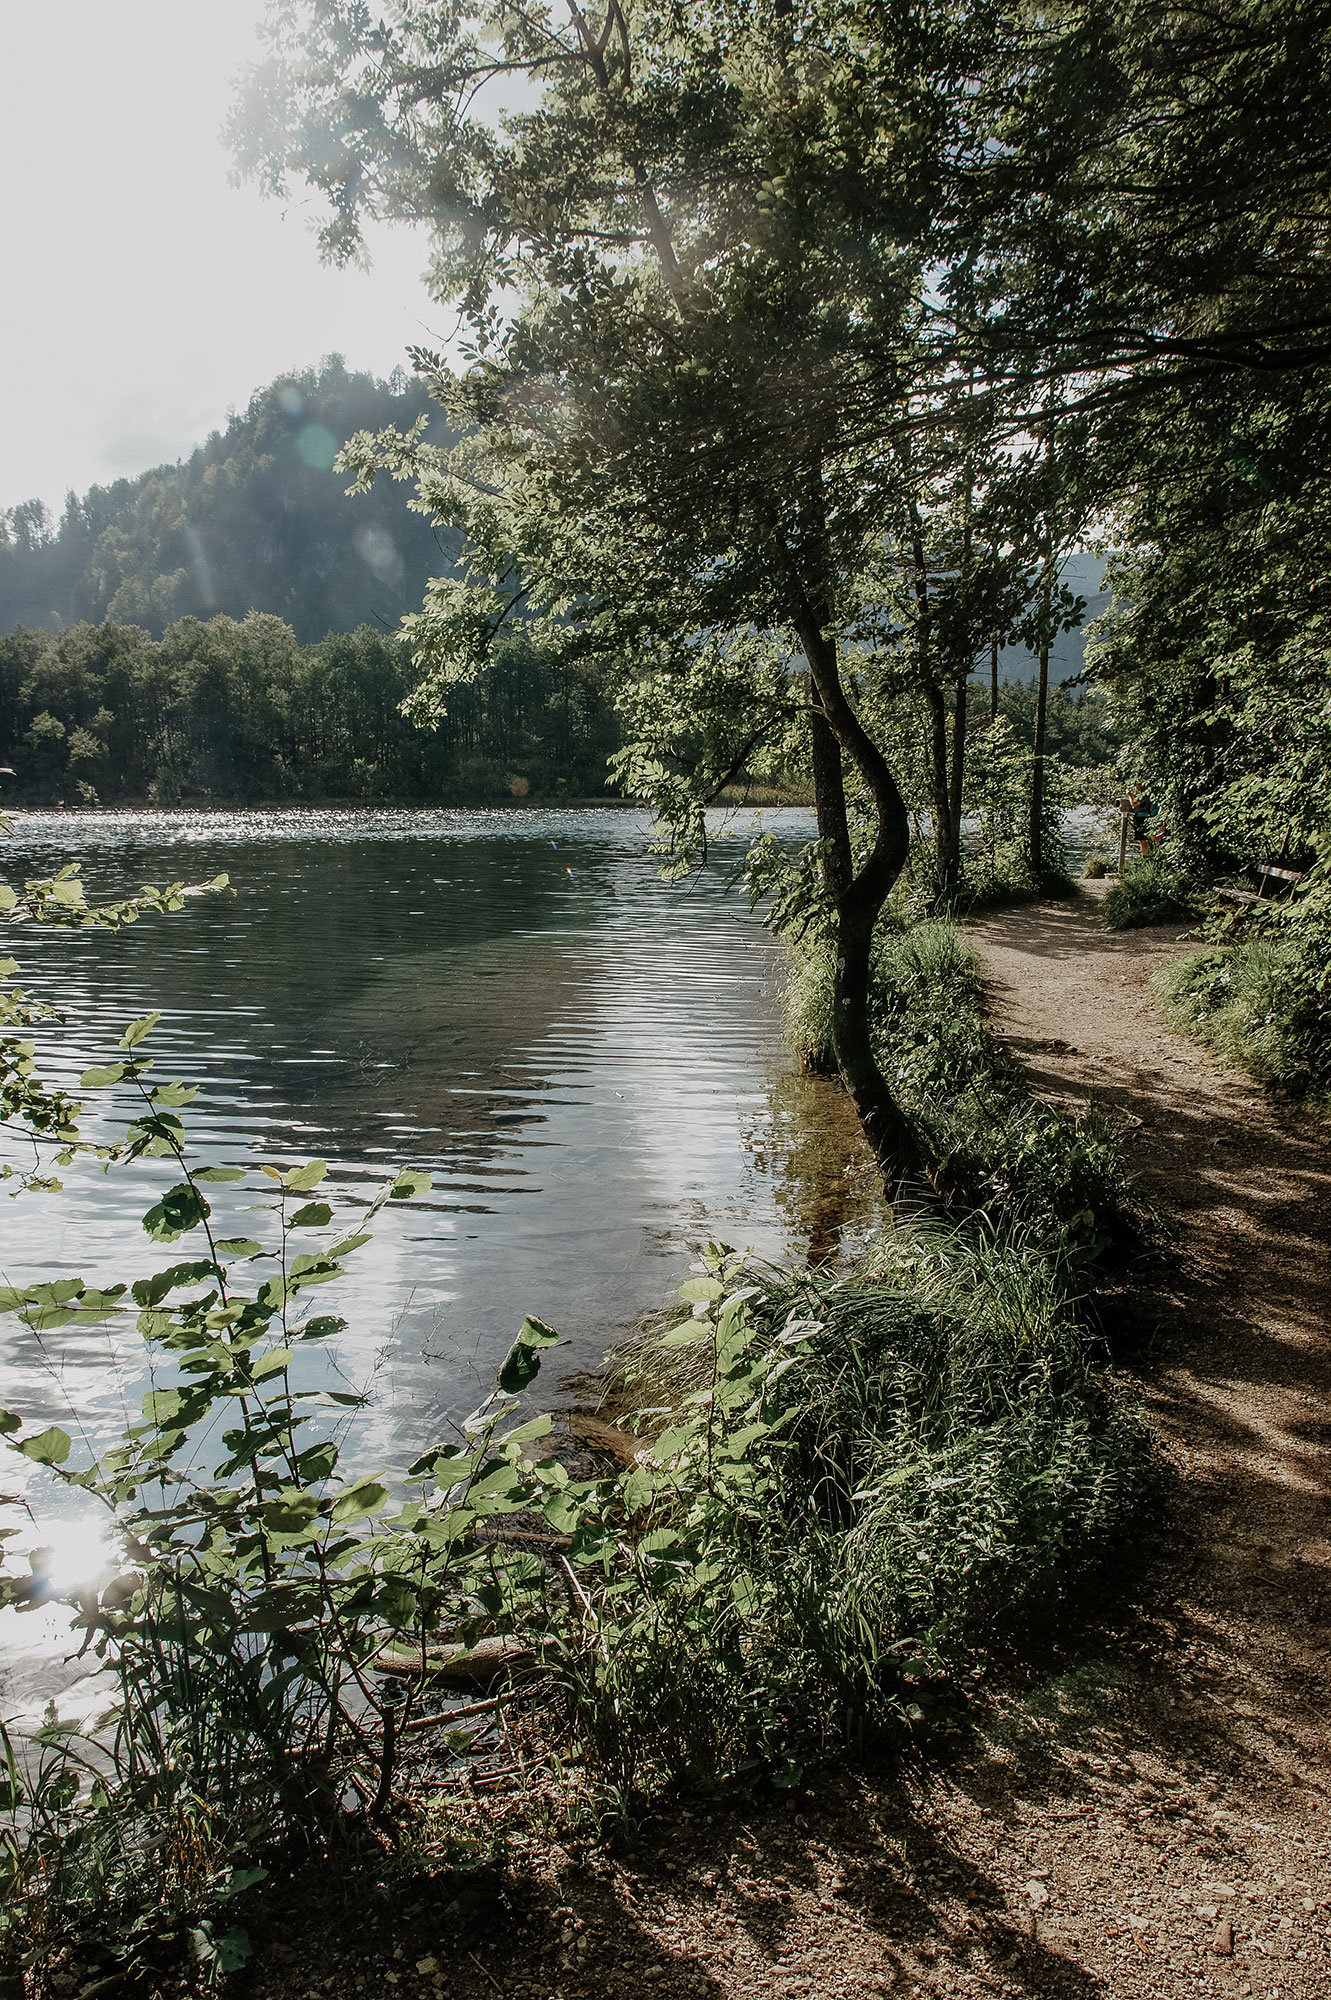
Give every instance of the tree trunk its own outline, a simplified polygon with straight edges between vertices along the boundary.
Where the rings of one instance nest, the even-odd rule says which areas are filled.
[[[945,886],[951,894],[959,890],[961,882],[961,822],[964,778],[968,688],[968,677],[960,677],[956,683],[952,727],[951,764],[949,788],[950,824],[950,846]]]
[[[1038,885],[1042,880],[1046,869],[1043,848],[1043,822],[1045,787],[1045,745],[1049,650],[1048,626],[1049,590],[1045,587],[1045,620],[1038,658],[1038,672],[1034,729],[1034,750],[1031,785],[1029,838],[1030,864],[1033,877]]]
[[[927,750],[929,769],[933,834],[940,892],[947,893],[952,872],[953,830],[948,762],[948,738],[946,705],[941,691],[930,681],[924,680],[923,690],[930,717]]]
[[[999,645],[995,639],[991,642],[990,657],[990,724],[996,722],[998,715],[999,691]]]
[[[907,859],[910,826],[904,803],[879,750],[860,723],[842,685],[835,641],[800,591],[797,632],[809,666],[814,698],[812,723],[815,799],[820,837],[825,841],[824,876],[832,906],[833,988],[833,1046],[838,1071],[891,1193],[920,1161],[918,1140],[879,1069],[872,1047],[869,1013],[872,942],[878,916]],[[876,823],[873,849],[856,874],[847,824],[842,763],[843,752],[855,762],[870,794]]]

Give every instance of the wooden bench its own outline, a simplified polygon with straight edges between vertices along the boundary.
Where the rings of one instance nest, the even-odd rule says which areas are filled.
[[[1290,895],[1306,871],[1289,869],[1277,862],[1271,861],[1264,864],[1260,870],[1259,887],[1257,891],[1227,888],[1220,888],[1215,892],[1219,897],[1242,907],[1277,900],[1283,895]],[[1285,885],[1268,892],[1269,881]]]

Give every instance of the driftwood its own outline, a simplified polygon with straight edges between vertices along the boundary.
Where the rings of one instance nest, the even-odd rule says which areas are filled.
[[[427,1677],[466,1687],[484,1687],[511,1672],[536,1665],[536,1656],[530,1646],[513,1637],[493,1637],[480,1640],[470,1647],[459,1644],[446,1645],[427,1652],[423,1658],[420,1651],[386,1647],[370,1663],[377,1671],[409,1677]]]
[[[567,1417],[567,1425],[570,1432],[576,1439],[617,1459],[626,1466],[636,1464],[639,1454],[647,1448],[647,1441],[615,1427],[594,1416],[575,1411]]]

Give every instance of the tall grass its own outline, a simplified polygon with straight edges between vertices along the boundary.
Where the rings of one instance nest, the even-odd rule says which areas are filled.
[[[1300,950],[1296,935],[1256,935],[1235,946],[1219,946],[1195,953],[1160,970],[1153,979],[1153,991],[1172,1025],[1213,1049],[1222,1059],[1267,1084],[1286,1090],[1331,1093],[1331,991],[1326,962]]]
[[[1000,1628],[1060,1617],[1070,1592],[1121,1535],[1151,1476],[1146,1434],[1102,1374],[1103,1355],[1079,1308],[1072,1269],[1049,1258],[1026,1230],[993,1231],[975,1218],[961,1226],[911,1225],[885,1235],[868,1265],[853,1272],[762,1273],[749,1300],[743,1398],[722,1420],[710,1448],[753,1473],[707,1509],[707,1534],[690,1543],[677,1525],[697,1494],[621,1529],[612,1630],[569,1662],[563,1678],[572,1727],[601,1774],[630,1796],[757,1771],[787,1781],[812,1757],[923,1721],[922,1694],[968,1660],[968,1646]],[[664,1432],[669,1455],[681,1416],[712,1395],[715,1352],[710,1342],[675,1348],[647,1332],[619,1356],[620,1387],[641,1399],[644,1440]]]

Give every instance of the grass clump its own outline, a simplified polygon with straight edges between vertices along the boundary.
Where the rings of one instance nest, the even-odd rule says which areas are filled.
[[[1249,906],[1236,932],[1232,912],[1212,919],[1213,943],[1160,970],[1152,983],[1156,996],[1172,1026],[1211,1047],[1219,1056],[1271,1086],[1290,1092],[1331,1095],[1331,886],[1324,857],[1319,859],[1293,897]]]
[[[1112,929],[1123,929],[1148,926],[1186,915],[1192,906],[1191,894],[1183,878],[1175,867],[1161,856],[1152,856],[1126,865],[1121,879],[1108,893],[1102,906],[1105,920]]]
[[[1155,976],[1152,987],[1171,1025],[1213,1049],[1222,1059],[1267,1084],[1287,1091],[1331,1094],[1331,1002],[1326,963],[1311,965],[1290,941],[1257,937],[1235,946],[1209,948],[1161,969]]]
[[[717,1285],[705,1319],[644,1336],[620,1360],[620,1385],[647,1405],[639,1422],[652,1441],[599,1505],[606,1615],[561,1670],[571,1729],[602,1780],[631,1798],[758,1773],[787,1784],[828,1750],[920,1724],[979,1633],[1055,1615],[1067,1592],[1114,1543],[1142,1493],[1151,1462],[1142,1427],[1110,1390],[1070,1278],[1019,1233],[994,1233],[976,1219],[960,1227],[903,1226],[886,1235],[868,1266],[851,1273],[767,1273],[753,1282],[720,1251],[684,1295]]]

